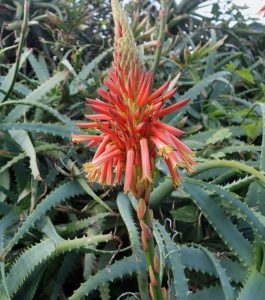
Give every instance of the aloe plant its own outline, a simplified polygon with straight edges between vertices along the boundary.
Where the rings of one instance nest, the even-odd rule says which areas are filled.
[[[94,157],[95,149],[71,144],[71,134],[80,135],[82,131],[76,126],[90,110],[85,104],[85,98],[95,98],[107,75],[106,69],[110,68],[113,49],[113,28],[110,5],[105,1],[11,1],[1,0],[0,4],[2,28],[0,42],[0,266],[0,299],[150,299],[148,262],[142,247],[141,228],[138,224],[139,213],[137,200],[129,194],[124,193],[119,185],[110,187],[87,181],[82,165]],[[163,82],[170,81],[168,91],[177,87],[176,95],[167,100],[166,107],[186,98],[191,98],[188,105],[163,117],[162,122],[185,131],[182,141],[194,151],[197,163],[192,174],[181,171],[182,182],[177,190],[165,163],[161,160],[156,161],[151,196],[148,204],[154,213],[152,233],[154,241],[153,252],[160,258],[156,263],[156,276],[165,288],[167,299],[216,299],[263,300],[265,272],[264,267],[265,211],[264,206],[265,184],[265,123],[263,50],[264,46],[264,26],[251,19],[246,23],[246,14],[238,7],[232,4],[225,7],[231,19],[224,21],[219,3],[212,5],[212,17],[202,17],[198,8],[204,4],[200,1],[143,1],[128,1],[122,9],[127,12],[138,52],[143,65],[154,72],[153,89],[159,88]],[[94,128],[85,129],[87,135],[98,135]]]

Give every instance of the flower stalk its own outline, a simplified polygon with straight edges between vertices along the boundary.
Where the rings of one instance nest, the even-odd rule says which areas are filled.
[[[167,0],[161,0],[161,6],[159,14],[160,24],[159,26],[159,30],[157,42],[157,47],[155,52],[154,59],[153,67],[152,69],[154,75],[155,73],[159,63],[163,47],[163,45],[165,38],[167,30],[167,8],[168,10],[167,4]]]
[[[150,294],[152,300],[166,300],[165,293],[163,293],[163,289],[161,287],[161,282],[159,274],[159,259],[155,251],[155,245],[153,233],[153,211],[149,207],[149,198],[150,194],[145,196],[145,199],[141,198],[138,203],[137,215],[141,230],[141,236],[142,246],[145,254],[149,276],[150,281],[149,288]]]

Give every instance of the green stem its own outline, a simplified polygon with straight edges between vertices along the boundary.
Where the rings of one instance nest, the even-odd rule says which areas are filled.
[[[262,173],[258,171],[254,168],[250,166],[246,165],[236,161],[224,160],[216,160],[212,161],[208,161],[204,163],[197,165],[195,169],[195,173],[192,175],[195,175],[213,168],[223,167],[227,167],[240,170],[241,171],[245,172],[254,176],[258,179],[264,184],[265,184],[265,177]]]
[[[155,252],[153,231],[151,222],[149,205],[147,203],[146,205],[146,212],[143,220],[144,222],[148,227],[151,231],[151,237],[147,242],[148,247],[146,251],[144,251],[147,263],[147,267],[151,266],[153,270],[154,270],[154,258]],[[163,300],[163,298],[160,279],[159,272],[154,272],[155,277],[156,281],[156,285],[150,285],[152,289],[153,298],[151,299],[156,300]]]
[[[236,170],[242,171],[251,175],[258,179],[265,185],[265,176],[254,168],[252,167],[236,161],[224,160],[215,160],[211,161],[207,161],[203,163],[199,164],[195,167],[195,172],[191,175],[193,176],[213,168],[217,168],[228,167],[233,169]],[[163,200],[164,199],[171,194],[174,189],[174,187],[171,179],[168,178],[155,189],[154,190],[151,195],[150,200],[150,206],[153,207],[159,205]]]
[[[154,57],[154,61],[152,69],[153,74],[155,75],[157,67],[159,63],[163,47],[163,45],[165,38],[165,32],[167,21],[167,7],[166,0],[161,0],[160,20],[160,23],[158,39],[159,44],[157,48],[156,49]]]
[[[28,0],[25,0],[24,5],[24,15],[22,24],[21,29],[21,34],[19,43],[17,53],[15,68],[14,73],[11,84],[3,100],[4,101],[8,99],[12,91],[15,84],[16,78],[19,70],[20,64],[20,59],[22,51],[25,41],[26,34],[28,26],[29,16],[29,5]]]

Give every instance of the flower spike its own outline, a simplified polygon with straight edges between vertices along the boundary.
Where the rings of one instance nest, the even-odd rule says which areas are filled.
[[[83,165],[89,181],[93,182],[97,181],[104,186],[124,183],[124,191],[133,193],[137,198],[148,199],[154,179],[155,158],[162,156],[166,163],[171,174],[175,187],[179,186],[181,179],[177,168],[183,168],[188,172],[192,171],[194,164],[192,151],[178,138],[185,132],[162,122],[162,117],[182,107],[188,103],[190,99],[185,99],[166,107],[165,101],[174,96],[176,89],[168,90],[171,82],[167,81],[156,90],[152,92],[153,75],[151,71],[146,70],[140,59],[132,31],[118,0],[111,0],[115,28],[114,49],[112,68],[108,72],[108,76],[104,82],[105,87],[98,89],[99,99],[87,99],[88,105],[95,113],[84,116],[90,122],[76,124],[82,129],[96,129],[100,134],[92,134],[72,135],[73,142],[80,142],[87,143],[87,147],[98,146],[92,161]]]

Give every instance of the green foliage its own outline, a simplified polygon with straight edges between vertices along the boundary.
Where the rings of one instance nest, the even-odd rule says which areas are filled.
[[[148,276],[135,212],[137,201],[122,193],[120,187],[104,187],[89,184],[82,171],[82,164],[90,160],[95,149],[71,144],[71,134],[82,132],[74,123],[92,112],[85,104],[85,97],[96,98],[96,92],[102,85],[111,61],[113,41],[113,27],[109,2],[101,0],[2,1],[0,3],[0,21],[2,25],[0,37],[0,262],[0,299],[87,299],[148,298]],[[127,1],[125,8],[132,22],[132,28],[146,67],[155,69],[154,88],[171,79],[170,87],[177,87],[177,94],[167,102],[172,103],[190,97],[190,103],[179,112],[168,115],[163,121],[186,131],[182,139],[194,151],[197,163],[193,175],[182,173],[183,181],[179,189],[175,189],[165,167],[159,161],[150,204],[154,212],[154,235],[160,260],[160,277],[167,290],[169,300],[230,299],[263,299],[265,266],[265,118],[264,25],[248,18],[242,9],[227,1],[225,10],[220,2],[212,5],[212,17],[201,16],[198,6],[205,5],[202,0],[160,1],[167,10],[166,16],[159,18],[159,1]]]
[[[116,261],[113,265],[109,266],[107,270],[100,270],[96,275],[92,276],[85,282],[81,284],[81,285],[74,293],[69,299],[72,300],[77,300],[83,297],[90,294],[93,290],[98,288],[101,285],[108,282],[112,282],[117,279],[122,279],[126,275],[131,275],[136,272],[140,270],[145,268],[144,258],[142,257],[140,261],[133,256],[129,257],[125,257],[120,261]]]

